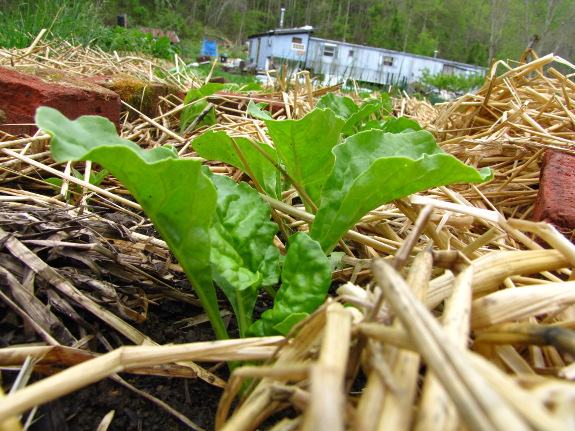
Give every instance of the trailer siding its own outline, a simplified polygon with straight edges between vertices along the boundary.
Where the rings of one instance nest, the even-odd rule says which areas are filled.
[[[310,36],[311,29],[303,31],[290,30],[273,30],[269,32],[249,37],[249,62],[255,64],[257,70],[265,71],[273,68],[274,61],[283,61],[287,60],[293,62],[301,69],[305,68],[306,55]]]
[[[443,73],[465,75],[480,73],[484,75],[486,68],[437,58],[342,42],[311,37],[312,27],[298,29],[273,30],[269,32],[249,37],[249,46],[250,60],[255,66],[257,70],[266,71],[289,60],[299,68],[312,70],[316,74],[324,75],[327,82],[334,83],[349,78],[365,82],[388,85],[400,85],[419,81],[426,69],[432,74]],[[294,48],[294,40],[301,42]]]

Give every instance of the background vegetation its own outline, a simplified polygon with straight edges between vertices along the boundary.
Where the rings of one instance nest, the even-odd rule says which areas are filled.
[[[571,61],[575,56],[575,46],[570,42],[575,35],[575,0],[308,0],[30,0],[26,1],[0,0],[0,47],[28,47],[42,28],[51,30],[46,38],[55,37],[86,45],[96,45],[107,51],[148,53],[157,57],[172,59],[175,53],[192,60],[199,55],[202,36],[216,37],[220,40],[219,50],[234,58],[244,56],[247,36],[279,27],[281,7],[285,8],[284,27],[313,25],[316,36],[431,56],[435,53],[441,58],[484,66],[488,66],[493,59],[518,59],[534,36],[538,36],[537,52],[541,55],[553,52]],[[465,78],[456,76],[426,74],[414,91],[430,97],[438,97],[432,93],[440,89],[463,94],[480,85],[482,77]],[[174,45],[166,38],[156,39],[139,31],[140,26],[176,31],[181,41]],[[216,69],[212,76],[224,76],[230,82],[251,82],[254,78],[226,73]],[[117,27],[119,14],[127,14],[128,28]],[[201,76],[211,71],[197,70]]]
[[[0,45],[5,46],[26,46],[40,29],[51,26],[54,34],[67,38],[71,36],[81,43],[95,42],[109,48],[129,43],[130,35],[121,34],[106,27],[116,25],[118,14],[127,13],[129,28],[144,26],[175,30],[183,41],[180,48],[185,56],[196,56],[199,49],[199,41],[205,34],[229,39],[238,45],[246,41],[248,35],[279,27],[280,8],[285,7],[285,27],[311,25],[317,28],[316,36],[432,56],[436,50],[441,58],[486,66],[494,58],[518,58],[536,33],[540,39],[536,49],[540,54],[555,53],[569,59],[575,58],[575,45],[571,43],[575,35],[575,0],[308,0],[44,0],[28,1],[0,0]]]

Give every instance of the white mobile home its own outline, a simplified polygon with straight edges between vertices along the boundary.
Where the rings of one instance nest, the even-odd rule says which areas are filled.
[[[298,68],[303,69],[305,68],[306,59],[310,37],[313,28],[309,26],[300,28],[272,30],[264,33],[249,36],[249,61],[254,68],[258,71],[265,71],[273,69],[275,64],[288,61]]]
[[[253,67],[260,71],[270,70],[288,62],[292,67],[307,69],[338,81],[349,78],[364,82],[388,85],[403,85],[418,81],[426,69],[432,74],[442,73],[449,74],[485,74],[485,68],[433,57],[429,57],[390,50],[312,37],[313,28],[308,26],[300,28],[272,30],[268,32],[249,37],[249,56]]]

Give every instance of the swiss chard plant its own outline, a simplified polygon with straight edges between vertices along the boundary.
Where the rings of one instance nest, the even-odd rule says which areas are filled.
[[[269,288],[278,282],[282,258],[272,241],[278,226],[270,220],[270,208],[256,191],[245,183],[237,184],[229,178],[214,175],[196,159],[180,159],[172,147],[166,146],[144,151],[135,144],[118,136],[112,123],[101,117],[84,116],[72,122],[52,108],[43,107],[38,109],[36,119],[38,126],[52,136],[51,147],[54,160],[61,161],[91,160],[107,168],[130,190],[182,266],[205,310],[218,338],[228,338],[227,332],[219,311],[214,280],[229,299],[236,315],[241,336],[246,336],[252,323],[252,314],[260,288]],[[322,253],[311,253],[303,266],[297,264],[302,248],[312,241],[305,233],[290,241],[280,288],[276,295],[273,310],[264,317],[265,325],[259,324],[251,333],[260,335],[287,332],[292,324],[314,310],[325,298],[331,277],[329,259]],[[316,283],[319,276],[322,282]]]
[[[236,315],[241,336],[285,334],[299,321],[312,312],[324,301],[331,282],[331,266],[328,257],[344,234],[368,212],[389,201],[429,188],[456,182],[481,182],[491,177],[489,169],[479,171],[465,165],[439,148],[432,136],[411,120],[388,117],[390,106],[387,99],[370,101],[359,107],[350,99],[328,94],[319,102],[317,108],[299,120],[274,120],[259,106],[250,103],[248,110],[250,114],[265,121],[273,146],[243,137],[231,137],[224,132],[206,132],[193,141],[194,150],[203,158],[222,161],[242,169],[252,180],[256,188],[213,174],[196,159],[180,159],[172,147],[166,146],[147,151],[117,135],[113,125],[101,117],[82,117],[72,122],[52,108],[39,108],[36,118],[38,126],[51,135],[53,155],[56,161],[93,160],[114,174],[133,194],[183,267],[219,338],[227,338],[227,333],[219,312],[214,282],[225,293]],[[307,210],[316,215],[309,234],[299,232],[287,239],[287,254],[284,258],[272,243],[279,226],[270,220],[270,206],[260,197],[262,193],[281,200],[281,191],[291,185],[298,191]],[[274,298],[273,306],[254,323],[252,315],[260,289],[268,291]]]

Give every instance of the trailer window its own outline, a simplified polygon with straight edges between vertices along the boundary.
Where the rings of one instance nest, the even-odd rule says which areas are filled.
[[[349,57],[353,57],[354,55],[354,50],[349,50],[348,55]]]
[[[337,58],[337,47],[334,45],[329,45],[325,44],[323,48],[323,55],[327,57],[332,57]]]
[[[380,60],[380,64],[384,66],[393,66],[393,64],[394,58],[390,56],[382,56]]]
[[[305,51],[305,46],[303,45],[303,41],[301,37],[292,37],[292,49],[298,51]]]

